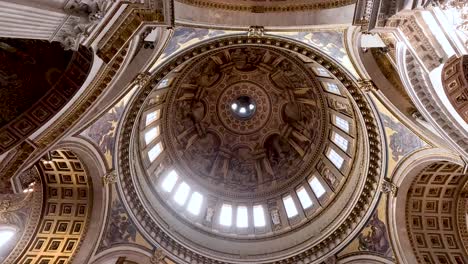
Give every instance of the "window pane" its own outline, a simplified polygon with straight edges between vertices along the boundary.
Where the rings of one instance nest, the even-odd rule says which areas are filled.
[[[309,184],[311,187],[317,198],[319,198],[325,194],[326,192],[325,188],[323,186],[319,180],[315,177],[313,177],[309,182]]]
[[[257,227],[262,227],[266,225],[265,218],[264,210],[262,205],[255,205],[253,208],[254,226]]]
[[[175,195],[174,193],[174,198],[175,202],[181,206],[183,206],[185,203],[188,197],[190,191],[190,187],[187,183],[183,182],[182,182],[177,189]]]
[[[325,89],[326,91],[331,93],[338,94],[340,95],[341,93],[339,89],[337,84],[328,82],[324,82]]]
[[[152,128],[145,133],[145,142],[147,145],[158,136],[159,136],[159,126],[157,126]]]
[[[310,207],[313,203],[309,195],[304,187],[300,187],[297,191],[297,194],[301,203],[303,208],[306,209]]]
[[[160,109],[159,108],[158,110],[148,113],[146,117],[146,121],[145,124],[146,126],[150,124],[154,121],[158,119],[159,119],[160,115]]]
[[[232,206],[228,204],[223,204],[221,209],[220,216],[220,224],[224,226],[231,226],[232,224]]]
[[[167,79],[164,79],[158,84],[157,89],[160,89],[165,88],[169,86],[169,83],[170,79],[166,78]]]
[[[176,171],[173,170],[169,172],[163,181],[161,187],[162,185],[162,189],[167,192],[171,192],[173,189],[178,179],[178,175]]]
[[[188,204],[187,210],[194,215],[199,215],[203,201],[203,197],[200,193],[196,192],[194,192],[191,197]]]
[[[152,162],[153,161],[159,156],[163,149],[162,150],[162,146],[161,141],[151,148],[151,149],[148,153],[149,160]]]
[[[327,70],[325,68],[321,67],[315,67],[314,70],[317,75],[324,77],[331,77],[331,76]]]
[[[298,212],[295,205],[293,200],[291,196],[287,195],[289,196],[287,196],[283,198],[283,202],[285,207],[288,218],[291,218],[297,215],[298,213]]]
[[[328,158],[339,170],[342,166],[344,161],[343,157],[340,156],[335,150],[331,149],[330,150],[327,155]]]
[[[349,122],[338,116],[335,116],[335,122],[336,126],[343,130],[344,131],[348,133],[349,133]]]
[[[236,223],[237,227],[241,228],[245,228],[248,227],[248,214],[247,207],[243,206],[238,206],[237,209],[237,219]]]
[[[343,137],[339,134],[335,132],[334,131],[332,139],[335,144],[342,149],[342,150],[347,151],[348,147],[348,140]]]
[[[7,243],[15,234],[15,231],[11,230],[3,230],[1,231],[0,232],[0,250],[1,250],[3,245]]]

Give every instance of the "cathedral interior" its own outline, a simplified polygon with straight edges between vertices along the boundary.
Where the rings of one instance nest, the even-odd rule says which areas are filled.
[[[468,264],[468,0],[0,0],[0,264],[267,264],[391,264]]]

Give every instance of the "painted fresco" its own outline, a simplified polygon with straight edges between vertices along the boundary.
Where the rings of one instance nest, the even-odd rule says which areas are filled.
[[[338,254],[339,258],[343,258],[352,254],[373,254],[381,256],[394,261],[394,256],[389,238],[386,215],[388,215],[387,210],[387,195],[382,195],[375,211],[368,221],[365,227],[353,241]],[[384,127],[387,144],[388,156],[386,177],[390,178],[398,162],[405,156],[420,148],[427,146],[427,143],[420,138],[403,124],[382,104],[373,96],[371,96],[373,101],[379,112],[380,117]]]
[[[125,244],[134,244],[142,246],[147,249],[151,249],[152,247],[144,238],[138,231],[132,220],[130,218],[126,210],[117,194],[114,186],[112,187],[112,191],[111,198],[112,196],[111,207],[107,217],[107,221],[106,225],[105,230],[102,236],[101,241],[98,247],[97,253],[101,252],[114,246]]]
[[[389,160],[388,158],[389,166],[388,171],[392,171],[394,166],[402,158],[406,155],[418,149],[425,147],[427,144],[419,137],[398,120],[393,114],[374,97],[373,98],[373,103],[377,106],[379,113],[380,117],[385,128],[385,133],[388,146],[388,150]]]
[[[104,155],[109,166],[113,168],[114,167],[113,160],[116,132],[118,124],[121,118],[126,105],[136,89],[134,88],[127,93],[123,99],[122,99],[112,108],[89,127],[80,134],[90,139],[97,145]]]
[[[357,237],[346,247],[338,254],[338,259],[344,258],[350,255],[363,254],[371,254],[380,256],[388,259],[394,261],[395,259],[388,233],[388,228],[386,218],[386,211],[387,195],[383,195],[379,202],[375,211]]]
[[[218,30],[201,28],[183,27],[179,27],[175,29],[175,30],[173,35],[164,51],[161,55],[155,64],[151,67],[150,72],[153,72],[156,68],[173,55],[177,53],[181,50],[205,40],[224,35],[239,33],[242,31],[234,31]]]
[[[316,48],[328,55],[338,62],[352,74],[357,77],[359,77],[347,53],[344,43],[344,30],[330,30],[328,31],[306,32],[272,32],[271,34],[289,38],[299,41]]]

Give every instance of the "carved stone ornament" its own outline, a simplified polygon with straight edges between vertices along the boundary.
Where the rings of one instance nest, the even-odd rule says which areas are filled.
[[[359,84],[361,89],[366,92],[376,92],[378,90],[376,86],[375,85],[372,80],[362,80],[358,81]]]
[[[392,194],[390,195],[395,196],[397,192],[398,188],[396,185],[389,180],[388,179],[384,179],[382,182],[381,189],[382,192],[388,194]]]
[[[115,0],[110,1],[106,0],[73,0],[64,7],[64,11],[70,15],[70,16],[64,24],[53,40],[61,43],[65,50],[78,50],[79,45],[82,37],[87,37],[89,34],[89,28],[100,22],[104,16],[106,10]]]
[[[337,259],[335,255],[331,256],[326,259],[325,260],[323,263],[324,264],[335,264],[337,263]]]
[[[262,26],[250,26],[248,32],[248,36],[251,37],[260,37],[264,36],[264,27]]]
[[[206,222],[211,223],[212,221],[212,219],[214,215],[214,209],[212,207],[208,207],[206,212],[205,219]]]
[[[145,72],[146,73],[140,73],[135,77],[134,82],[136,84],[140,86],[141,87],[145,86],[150,80],[151,79],[151,75],[150,74]]]
[[[161,248],[157,248],[154,252],[150,259],[150,263],[153,264],[155,264],[166,263],[164,262],[163,261],[165,257],[165,254]]]
[[[275,229],[279,229],[281,226],[281,221],[278,209],[274,209],[270,211],[271,218],[272,222],[275,227]]]
[[[103,176],[102,175],[102,180],[104,185],[108,185],[116,183],[118,178],[117,172],[114,170],[107,173]]]

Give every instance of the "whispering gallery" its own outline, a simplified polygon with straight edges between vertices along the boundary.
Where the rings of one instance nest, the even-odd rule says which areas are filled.
[[[0,0],[0,264],[261,264],[265,263],[288,264],[391,264],[468,264],[468,0]]]

